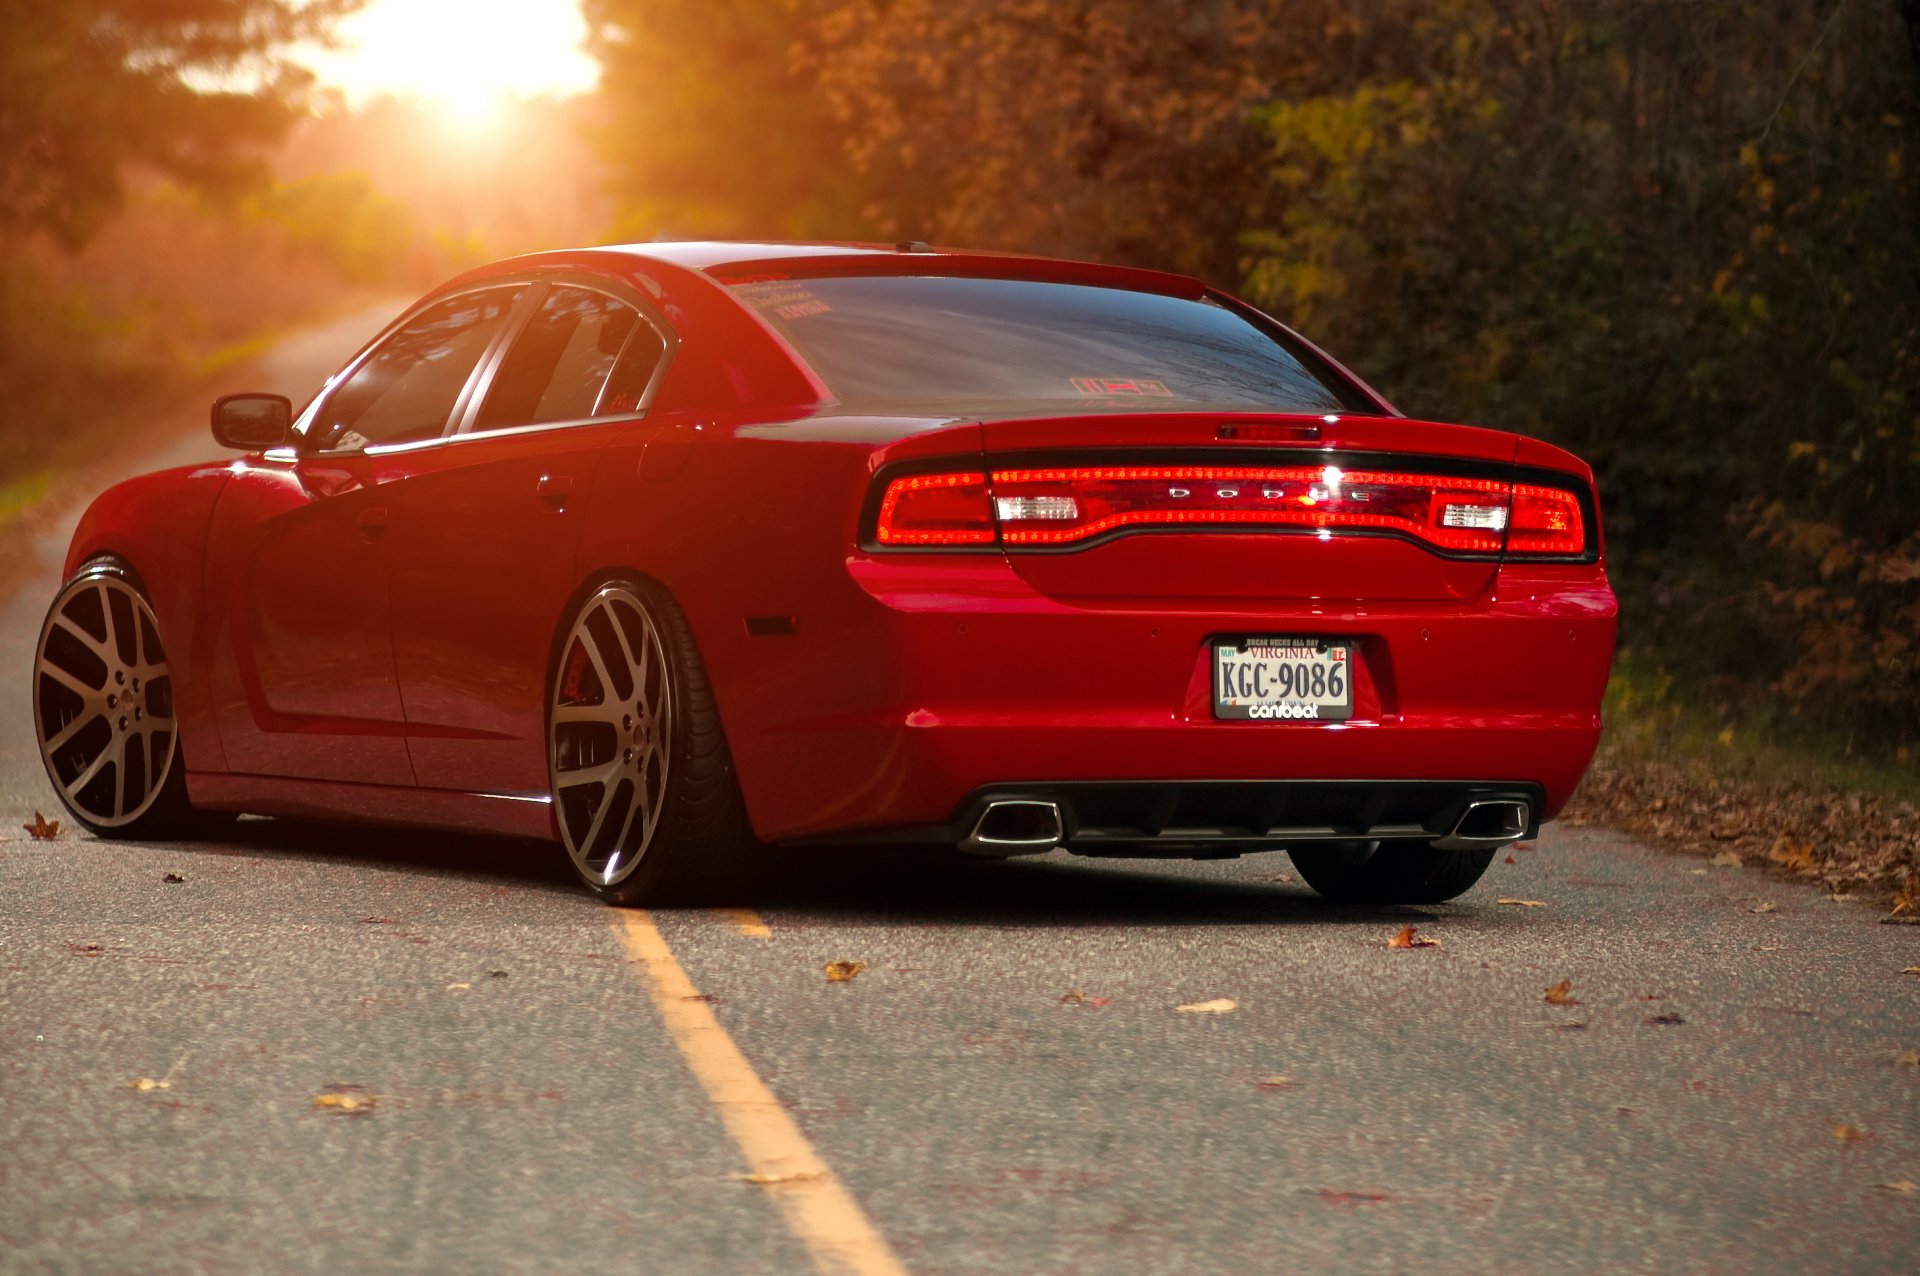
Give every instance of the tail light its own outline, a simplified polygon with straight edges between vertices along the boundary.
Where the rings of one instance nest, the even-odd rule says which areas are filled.
[[[880,503],[874,539],[881,545],[939,547],[1001,545],[1010,548],[1068,547],[1131,528],[1283,528],[1317,532],[1323,537],[1345,532],[1397,533],[1448,553],[1564,556],[1584,553],[1588,536],[1582,503],[1573,491],[1495,479],[1317,465],[1266,468],[1238,466],[1125,466],[1041,468],[910,476],[889,482]]]

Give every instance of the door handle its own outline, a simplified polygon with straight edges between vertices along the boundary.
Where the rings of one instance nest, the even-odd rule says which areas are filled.
[[[358,528],[362,539],[368,542],[377,541],[383,534],[386,528],[389,513],[385,507],[370,507],[361,511],[357,518]]]
[[[564,511],[573,487],[572,476],[547,474],[540,477],[536,486],[537,494],[541,500],[556,511]]]

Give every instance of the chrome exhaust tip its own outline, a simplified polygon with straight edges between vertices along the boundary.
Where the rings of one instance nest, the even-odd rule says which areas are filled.
[[[1000,857],[1046,853],[1064,841],[1064,823],[1059,805],[1052,800],[1019,798],[989,800],[959,848],[970,853]]]
[[[1510,844],[1525,837],[1531,824],[1531,808],[1529,803],[1520,799],[1499,798],[1470,801],[1450,830],[1432,842],[1433,848],[1444,850],[1470,850],[1496,848]]]

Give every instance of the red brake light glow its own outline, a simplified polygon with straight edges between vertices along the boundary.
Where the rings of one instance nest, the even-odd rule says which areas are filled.
[[[881,545],[941,547],[993,544],[995,537],[993,510],[987,496],[985,474],[971,473],[923,475],[897,479],[889,483],[880,505],[876,538]]]
[[[1329,536],[1346,531],[1391,531],[1451,553],[1575,556],[1587,547],[1580,499],[1571,491],[1504,480],[1366,469],[1350,470],[1324,465],[1277,467],[1215,466],[1121,466],[1042,468],[912,476],[891,481],[881,499],[876,538],[884,546],[956,547],[960,546],[1067,547],[1126,528],[1296,528]]]

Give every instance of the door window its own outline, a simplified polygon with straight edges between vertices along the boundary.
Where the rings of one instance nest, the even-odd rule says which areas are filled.
[[[577,420],[636,411],[665,346],[658,333],[633,307],[601,293],[578,287],[554,286],[517,338],[496,372],[474,429],[485,430]]]
[[[308,434],[310,450],[356,450],[370,446],[436,438],[443,433],[472,371],[528,286],[523,285],[470,292],[440,302],[419,313],[378,347],[326,401]]]

